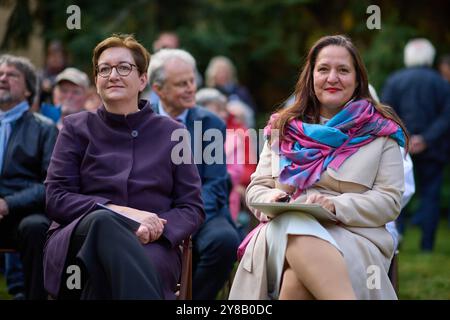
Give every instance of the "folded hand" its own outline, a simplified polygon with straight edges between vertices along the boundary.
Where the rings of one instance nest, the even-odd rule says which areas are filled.
[[[136,233],[141,243],[146,244],[150,242],[156,241],[163,234],[164,226],[167,222],[167,220],[160,218],[157,214],[150,212],[136,209],[128,207],[109,204],[108,206],[112,209],[121,213],[141,223]]]

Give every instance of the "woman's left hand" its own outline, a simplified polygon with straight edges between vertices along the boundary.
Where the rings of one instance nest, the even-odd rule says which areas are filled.
[[[313,203],[321,205],[324,208],[329,211],[333,213],[335,213],[335,207],[333,202],[325,196],[321,194],[313,194],[308,196],[305,202],[305,204],[313,204]]]

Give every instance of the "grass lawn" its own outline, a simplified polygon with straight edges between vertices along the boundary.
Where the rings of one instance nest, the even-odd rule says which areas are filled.
[[[11,299],[11,296],[7,293],[5,279],[3,276],[3,275],[0,274],[0,300]]]
[[[400,249],[399,260],[399,298],[404,300],[413,299],[450,299],[450,230],[446,220],[441,220],[437,236],[437,241],[433,253],[421,253],[419,249],[420,237],[420,232],[418,228],[410,228],[406,230],[405,237]]]
[[[404,300],[415,299],[425,300],[426,299],[450,299],[450,231],[446,220],[441,220],[437,236],[437,241],[435,249],[433,253],[421,253],[419,249],[420,231],[416,228],[408,228],[400,250],[399,259],[399,298]],[[6,290],[5,278],[0,274],[0,299],[11,299]],[[218,295],[222,298],[226,298],[224,293],[223,295]]]

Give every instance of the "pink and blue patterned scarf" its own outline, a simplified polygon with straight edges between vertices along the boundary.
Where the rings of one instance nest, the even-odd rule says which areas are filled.
[[[299,196],[303,191],[318,181],[322,173],[328,167],[335,170],[339,169],[343,162],[361,147],[369,143],[378,137],[387,136],[394,139],[401,147],[406,143],[402,128],[393,121],[382,116],[368,100],[350,101],[343,109],[325,124],[309,124],[299,120],[293,120],[288,123],[284,139],[281,143],[279,151],[280,157],[280,182],[298,188],[293,197]],[[274,114],[265,129],[265,136],[271,135],[271,124],[278,115]]]

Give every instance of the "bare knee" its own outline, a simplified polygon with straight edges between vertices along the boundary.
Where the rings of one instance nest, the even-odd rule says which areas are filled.
[[[323,252],[340,255],[339,251],[331,244],[325,240],[313,236],[305,235],[289,235],[288,240],[286,251],[286,257],[294,255],[301,257],[310,257],[319,254]]]

